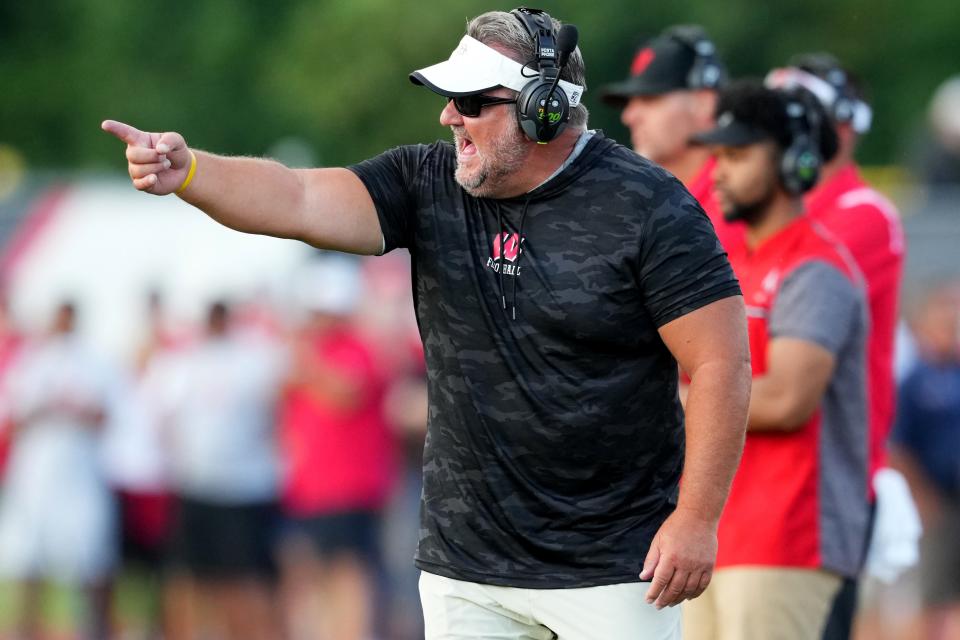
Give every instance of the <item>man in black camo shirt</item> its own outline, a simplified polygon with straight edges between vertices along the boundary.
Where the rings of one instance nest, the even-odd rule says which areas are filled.
[[[415,303],[428,364],[429,410],[418,564],[428,638],[679,638],[679,611],[668,607],[700,594],[710,580],[716,553],[717,524],[742,447],[750,380],[744,309],[738,286],[706,215],[681,184],[665,171],[586,126],[583,61],[577,49],[563,69],[559,86],[572,105],[569,123],[549,144],[539,144],[522,134],[513,101],[536,67],[533,39],[516,13],[492,12],[475,18],[449,60],[410,75],[447,99],[439,120],[453,131],[454,141],[397,148],[348,169],[291,170],[267,160],[223,157],[190,149],[178,133],[147,133],[110,120],[102,127],[127,143],[128,170],[136,188],[159,195],[174,193],[232,229],[299,239],[319,247],[370,255],[407,247],[412,256]],[[685,419],[677,395],[678,364],[692,378]]]

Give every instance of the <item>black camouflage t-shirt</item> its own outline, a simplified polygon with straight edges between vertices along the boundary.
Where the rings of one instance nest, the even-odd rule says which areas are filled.
[[[676,364],[657,332],[660,326],[715,300],[739,294],[739,287],[705,213],[679,182],[661,169],[598,133],[564,171],[528,194],[507,200],[470,197],[454,180],[455,152],[450,143],[399,147],[351,168],[367,187],[377,207],[387,251],[404,246],[411,252],[415,305],[428,368],[429,421],[425,452],[420,537],[415,564],[429,573],[487,584],[537,588],[570,588],[636,581],[653,535],[675,506],[685,440]]]

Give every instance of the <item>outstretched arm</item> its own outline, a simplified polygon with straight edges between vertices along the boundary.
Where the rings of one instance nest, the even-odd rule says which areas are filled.
[[[301,240],[317,247],[362,254],[376,254],[382,250],[382,235],[374,204],[366,188],[357,176],[347,169],[337,168],[294,170],[273,161],[253,158],[221,156],[189,149],[182,135],[173,132],[161,133],[144,132],[124,123],[108,120],[103,122],[102,128],[127,144],[128,172],[136,189],[157,195],[176,194],[224,225],[239,231]],[[193,176],[187,180],[194,164]]]
[[[686,405],[686,450],[683,476],[677,508],[664,523],[656,535],[644,563],[641,580],[652,580],[646,598],[658,607],[671,606],[700,595],[710,582],[716,558],[718,523],[742,452],[750,393],[751,373],[744,304],[741,296],[733,296],[716,301],[664,325],[660,330],[661,337],[682,368],[691,378]]]

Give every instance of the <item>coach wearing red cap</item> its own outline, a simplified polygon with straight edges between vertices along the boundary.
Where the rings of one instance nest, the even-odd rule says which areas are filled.
[[[642,46],[634,56],[628,79],[602,89],[602,98],[608,104],[622,108],[621,121],[629,128],[633,147],[637,153],[659,164],[679,179],[700,203],[712,221],[723,246],[729,251],[732,244],[743,237],[743,225],[725,222],[713,191],[713,174],[715,162],[704,146],[691,144],[691,137],[713,128],[718,90],[726,80],[726,70],[716,51],[716,47],[701,27],[694,25],[678,25],[666,29],[663,33]]]

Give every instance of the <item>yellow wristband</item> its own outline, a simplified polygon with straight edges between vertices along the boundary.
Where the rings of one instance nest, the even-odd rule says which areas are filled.
[[[191,156],[191,164],[187,175],[184,181],[176,191],[177,195],[181,193],[189,186],[195,175],[197,166],[197,159],[193,151],[191,149],[189,152]]]

